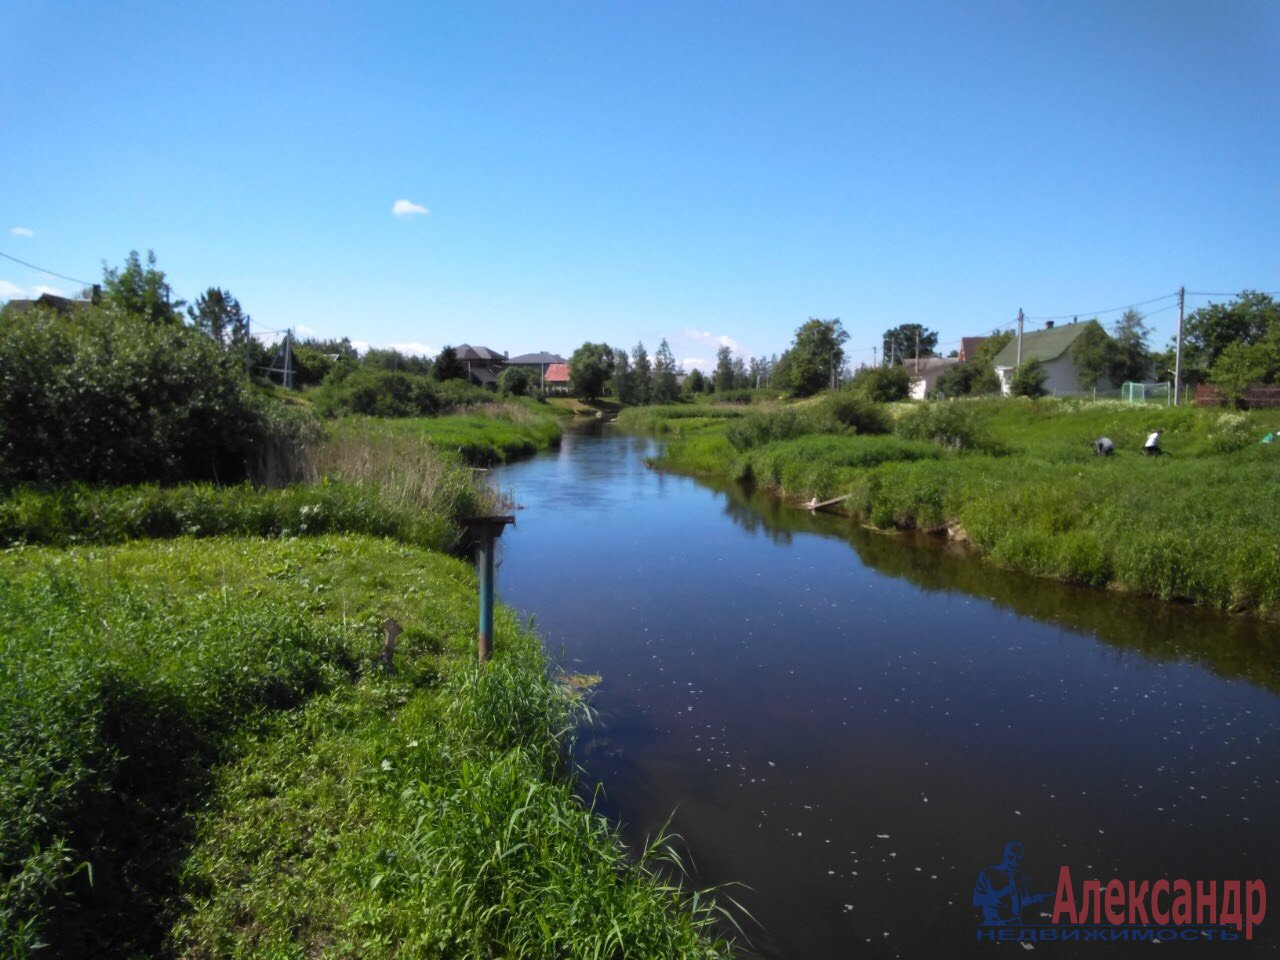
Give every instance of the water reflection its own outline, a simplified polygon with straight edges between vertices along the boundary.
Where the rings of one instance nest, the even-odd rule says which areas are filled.
[[[1196,607],[1055,582],[1001,569],[975,559],[970,549],[924,534],[896,534],[868,530],[843,517],[796,508],[771,496],[723,481],[704,481],[725,498],[725,515],[746,532],[768,536],[774,544],[789,545],[794,533],[809,533],[848,541],[862,564],[892,577],[903,579],[932,592],[967,593],[1023,615],[1090,635],[1109,644],[1157,660],[1185,659],[1199,664],[1224,677],[1242,678],[1280,692],[1280,649],[1274,624],[1246,617],[1226,615]]]

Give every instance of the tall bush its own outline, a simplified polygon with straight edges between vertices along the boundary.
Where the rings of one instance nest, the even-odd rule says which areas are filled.
[[[273,440],[275,428],[294,426],[271,420],[264,401],[253,396],[238,359],[201,332],[178,323],[156,323],[108,306],[88,307],[66,316],[50,311],[6,312],[0,327],[0,486],[49,485],[75,481],[105,484],[202,480],[237,481],[249,477],[252,464]]]

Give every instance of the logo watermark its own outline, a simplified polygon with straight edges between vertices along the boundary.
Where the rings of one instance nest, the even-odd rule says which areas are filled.
[[[1267,895],[1264,880],[1155,880],[1087,879],[1076,890],[1069,866],[1060,866],[1055,891],[1036,890],[1023,866],[1026,850],[1021,842],[1006,843],[1001,862],[982,868],[975,882],[972,903],[982,914],[976,933],[978,941],[1063,942],[1072,941],[1219,942],[1251,940],[1266,914]],[[1047,902],[1053,909],[1034,909]]]

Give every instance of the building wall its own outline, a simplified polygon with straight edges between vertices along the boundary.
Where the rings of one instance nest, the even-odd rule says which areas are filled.
[[[1045,388],[1049,396],[1066,396],[1084,393],[1079,384],[1076,368],[1069,352],[1064,352],[1061,356],[1043,364],[1046,374]],[[1010,395],[1011,382],[1014,374],[1014,367],[997,367],[996,371],[1001,383],[1001,393],[1006,396]]]

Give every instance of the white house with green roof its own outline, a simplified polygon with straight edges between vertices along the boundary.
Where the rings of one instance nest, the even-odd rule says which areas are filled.
[[[1021,339],[1021,363],[1040,360],[1046,373],[1045,389],[1050,396],[1075,395],[1086,391],[1079,381],[1079,373],[1071,351],[1072,344],[1092,326],[1100,326],[1095,319],[1083,323],[1075,322],[1057,326],[1050,320],[1044,329],[1024,333]],[[1016,335],[993,359],[993,366],[1001,384],[1002,394],[1009,395],[1019,356],[1018,339]]]

